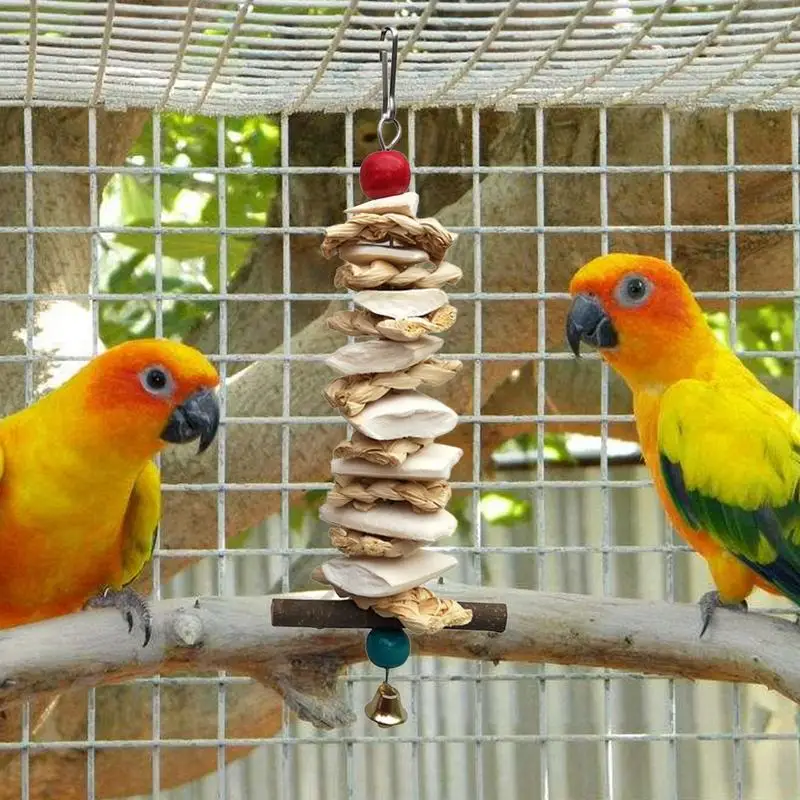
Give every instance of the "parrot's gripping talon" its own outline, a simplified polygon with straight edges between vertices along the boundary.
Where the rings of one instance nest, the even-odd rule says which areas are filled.
[[[698,604],[700,608],[702,625],[700,633],[700,638],[702,638],[709,626],[711,622],[713,615],[717,608],[724,608],[736,611],[747,611],[748,607],[746,601],[734,604],[727,604],[722,601],[718,591],[709,591],[701,597]]]
[[[146,600],[132,589],[127,587],[120,590],[108,588],[98,595],[88,600],[84,608],[118,608],[128,625],[128,632],[132,634],[135,618],[139,621],[144,632],[144,640],[143,647],[146,647],[150,640],[152,631],[151,624],[151,613]]]

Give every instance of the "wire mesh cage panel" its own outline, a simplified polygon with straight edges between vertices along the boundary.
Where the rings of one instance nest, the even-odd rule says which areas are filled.
[[[648,2],[641,0],[568,0],[564,2],[393,2],[389,0],[290,0],[281,6],[250,0],[238,3],[191,0],[186,4],[46,1],[33,4],[33,10],[9,5],[0,10],[4,70],[0,95],[11,101],[172,109],[231,114],[357,108],[376,99],[374,53],[376,34],[389,19],[402,39],[400,80],[405,102],[421,106],[514,106],[518,104],[613,103],[788,107],[797,102],[797,9],[793,3],[715,0]]]
[[[693,602],[710,586],[706,567],[668,527],[636,448],[629,392],[595,356],[576,363],[562,341],[569,277],[583,262],[610,249],[663,256],[681,268],[719,331],[771,389],[797,405],[800,389],[796,317],[800,279],[800,189],[796,49],[800,9],[788,3],[704,2],[287,2],[89,3],[39,1],[27,7],[0,4],[0,115],[4,137],[0,160],[0,407],[8,414],[62,381],[102,347],[142,334],[182,338],[207,352],[224,380],[218,447],[201,459],[167,450],[161,457],[165,510],[153,559],[151,584],[156,597],[257,595],[314,588],[311,569],[335,553],[315,513],[329,484],[330,452],[346,430],[320,393],[332,376],[322,361],[345,340],[324,326],[324,317],[349,302],[319,251],[322,232],[358,200],[358,164],[376,145],[379,29],[390,22],[400,34],[398,105],[420,210],[459,235],[448,257],[465,271],[450,297],[460,315],[442,350],[466,364],[457,380],[433,392],[461,415],[452,440],[466,451],[452,485],[459,532],[441,546],[460,560],[449,581],[497,587]],[[362,718],[351,727],[321,732],[289,715],[275,691],[234,673],[160,675],[34,701],[4,731],[2,797],[325,798],[418,800],[509,797],[575,800],[789,800],[798,796],[800,742],[793,703],[758,687],[656,678],[582,667],[413,658],[394,677],[410,709],[406,725],[384,732]],[[345,702],[360,714],[381,675],[360,664],[340,683]]]

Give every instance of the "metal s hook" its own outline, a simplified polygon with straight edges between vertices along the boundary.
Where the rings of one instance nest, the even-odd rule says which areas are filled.
[[[396,106],[395,95],[398,47],[398,40],[396,28],[386,26],[381,33],[381,42],[385,41],[388,35],[391,40],[391,62],[385,47],[381,49],[380,56],[382,71],[382,86],[383,92],[382,111],[378,126],[377,133],[380,145],[383,150],[392,149],[400,138],[403,129],[396,117]],[[387,124],[392,124],[395,129],[394,135],[388,145],[382,129]]]

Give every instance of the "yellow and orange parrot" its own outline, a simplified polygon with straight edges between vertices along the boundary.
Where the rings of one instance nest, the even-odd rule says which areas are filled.
[[[6,628],[91,607],[118,607],[132,631],[134,615],[143,627],[145,646],[149,640],[151,621],[147,603],[128,586],[150,559],[160,512],[160,475],[152,459],[166,444],[199,441],[200,452],[213,441],[219,422],[219,408],[213,391],[220,379],[214,368],[198,350],[171,341],[147,339],[127,342],[101,353],[59,387],[25,409],[0,420],[0,628]]]
[[[706,559],[716,588],[700,599],[703,636],[717,606],[747,609],[746,600],[755,586],[785,596],[800,606],[800,418],[789,405],[766,389],[729,348],[715,337],[689,287],[675,268],[660,259],[635,254],[611,254],[594,259],[576,272],[569,287],[573,300],[566,323],[567,341],[577,357],[582,342],[593,346],[632,389],[636,424],[643,455],[667,514],[681,536]]]

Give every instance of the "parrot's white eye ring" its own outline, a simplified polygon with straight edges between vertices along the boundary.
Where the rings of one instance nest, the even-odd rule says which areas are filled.
[[[627,308],[636,307],[641,305],[648,300],[652,292],[653,286],[652,282],[644,276],[637,274],[628,274],[620,281],[615,290],[615,298],[620,305]]]
[[[174,382],[168,370],[162,366],[155,364],[147,367],[139,373],[139,378],[142,386],[148,393],[157,396],[170,396],[174,388]]]

